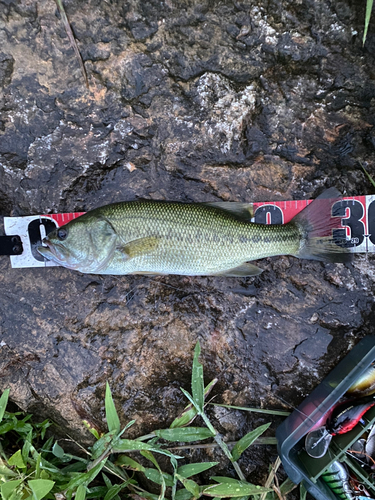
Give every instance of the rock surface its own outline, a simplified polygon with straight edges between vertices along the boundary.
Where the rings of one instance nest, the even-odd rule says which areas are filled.
[[[254,201],[311,198],[333,184],[346,195],[369,194],[371,187],[357,162],[367,162],[370,173],[374,174],[374,39],[370,32],[366,46],[361,47],[365,4],[316,0],[255,2],[217,2],[64,0],[65,7],[89,76],[90,90],[86,87],[53,0],[0,0],[0,212],[2,216],[81,211],[116,201],[143,198],[189,201]],[[105,381],[109,381],[122,421],[137,419],[129,434],[135,436],[169,424],[186,403],[179,387],[189,388],[194,344],[200,340],[206,380],[220,379],[214,390],[218,402],[240,406],[281,407],[281,400],[296,406],[318,383],[363,335],[373,332],[375,276],[372,257],[358,256],[351,265],[308,262],[289,257],[268,259],[258,263],[265,271],[260,277],[241,279],[169,277],[105,277],[78,274],[62,268],[12,270],[7,257],[0,259],[0,390],[11,387],[11,398],[24,409],[55,420],[81,443],[89,439],[80,421],[83,415],[103,422]],[[210,415],[227,439],[237,439],[268,418],[216,409]],[[276,456],[275,448],[254,447],[245,454],[241,464],[248,478],[263,481],[270,461]]]

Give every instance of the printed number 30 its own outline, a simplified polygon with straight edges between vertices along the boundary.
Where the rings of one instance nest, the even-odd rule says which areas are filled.
[[[365,226],[361,219],[364,217],[364,207],[358,200],[342,200],[335,203],[332,208],[332,216],[342,218],[342,225],[350,228],[350,237],[345,243],[337,243],[339,246],[349,248],[357,246],[362,244],[365,236]],[[346,228],[341,229],[335,229],[333,232],[333,236],[339,238],[337,239],[345,240],[346,236]],[[346,217],[346,209],[349,209],[349,217]],[[371,219],[369,210],[369,225]],[[370,239],[373,243],[372,239],[370,234]],[[372,202],[370,206],[371,208]]]

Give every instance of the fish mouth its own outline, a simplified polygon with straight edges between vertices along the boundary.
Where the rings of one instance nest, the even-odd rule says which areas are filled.
[[[39,246],[38,245],[37,250],[42,256],[48,260],[56,261],[57,262],[55,253],[52,250],[50,246],[48,241],[44,240],[43,239],[43,243],[48,246]]]
[[[78,269],[78,263],[74,261],[74,256],[62,245],[56,242],[51,242],[47,237],[42,240],[43,246],[38,246],[37,250],[43,257],[49,261],[53,261],[59,265],[65,267],[69,269]]]
[[[45,258],[50,261],[53,261],[61,265],[62,261],[58,254],[59,254],[58,250],[55,245],[52,245],[50,241],[46,238],[44,238],[43,241],[43,246],[39,246],[37,247],[37,251]]]

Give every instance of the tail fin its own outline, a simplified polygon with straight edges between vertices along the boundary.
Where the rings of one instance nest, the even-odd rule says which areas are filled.
[[[341,228],[341,217],[332,217],[332,207],[335,202],[341,200],[341,195],[336,188],[330,188],[324,192],[310,204],[292,220],[300,229],[302,236],[300,248],[296,257],[307,259],[324,261],[329,262],[349,262],[352,258],[352,254],[349,249],[344,246],[346,242],[345,237],[341,237],[342,232],[335,232],[332,230]]]

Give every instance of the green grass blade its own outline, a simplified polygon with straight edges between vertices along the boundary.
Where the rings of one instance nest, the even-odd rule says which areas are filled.
[[[170,428],[182,427],[187,425],[193,421],[197,414],[196,408],[189,405],[185,409],[183,413],[172,422]],[[208,397],[207,396],[219,379],[215,378],[205,387],[204,392],[204,397]]]
[[[108,382],[106,383],[105,404],[105,411],[108,428],[109,431],[120,431],[120,421],[114,404],[110,388]]]
[[[10,389],[6,389],[3,393],[0,398],[0,422],[1,422],[4,416],[9,397]]]
[[[72,492],[76,490],[80,485],[88,486],[99,473],[104,466],[107,460],[104,460],[98,464],[89,471],[85,473],[81,473],[72,478],[69,482],[67,486],[67,492]]]
[[[307,495],[307,491],[302,482],[300,485],[300,497],[299,495],[300,500],[306,500]]]
[[[366,40],[368,29],[372,11],[373,4],[373,0],[367,0],[366,5],[365,25],[363,37],[363,45],[364,45]]]
[[[141,441],[133,440],[121,439],[123,440],[118,440],[112,450],[113,453],[135,451],[150,451],[158,453],[163,454],[169,457],[173,457],[177,459],[182,457],[175,455],[168,451],[156,445],[152,445],[145,443]]]
[[[161,473],[159,470],[150,468],[146,468],[148,469],[144,469],[144,473],[147,478],[148,479],[156,483],[157,484],[162,485],[162,481],[164,480],[165,484],[169,487],[172,487],[174,483],[172,475],[168,474],[164,472]],[[163,476],[163,479],[160,477]]]
[[[166,488],[166,483],[164,477],[164,476],[157,461],[150,451],[141,451],[142,455],[153,463],[157,469],[159,473],[159,475],[161,482],[161,489],[160,494],[158,500],[164,500],[165,496]],[[171,478],[171,481],[173,485],[173,478]]]
[[[265,414],[283,416],[288,416],[292,413],[288,411],[278,410],[272,410],[256,408],[245,407],[228,405],[222,404],[212,403],[213,405],[230,409],[242,410],[252,412]]]
[[[85,485],[80,485],[77,489],[75,496],[75,500],[84,500],[86,499],[87,489]]]
[[[99,440],[95,442],[92,448],[92,453],[91,457],[93,461],[94,460],[100,457],[105,451],[109,450],[110,447],[113,442],[115,437],[118,433],[118,431],[116,430],[112,430],[102,436]]]
[[[176,442],[189,442],[203,440],[214,436],[208,428],[202,427],[183,427],[185,428],[165,429],[155,430],[154,433],[157,436],[166,440]]]
[[[192,370],[192,393],[193,399],[197,407],[201,411],[203,411],[204,401],[204,388],[203,371],[203,367],[201,363],[199,363],[200,347],[199,340],[195,347],[194,354]]]
[[[112,488],[109,488],[107,493],[104,498],[104,500],[111,500],[116,496],[117,496],[120,491],[125,487],[125,485],[117,484],[114,485],[110,487]]]
[[[374,188],[375,186],[375,182],[374,180],[362,164],[361,166],[367,176],[369,180],[373,186]]]
[[[219,464],[219,462],[204,462],[202,463],[195,463],[189,464],[182,466],[177,469],[177,473],[182,476],[186,478],[188,478],[192,476],[200,473]]]
[[[245,450],[262,434],[268,429],[271,423],[267,423],[246,434],[245,436],[238,441],[232,450],[232,455],[234,460],[237,461]]]
[[[241,497],[251,495],[259,495],[266,492],[272,491],[271,489],[245,482],[232,480],[232,481],[206,487],[203,491],[204,495],[223,498],[224,497]]]

